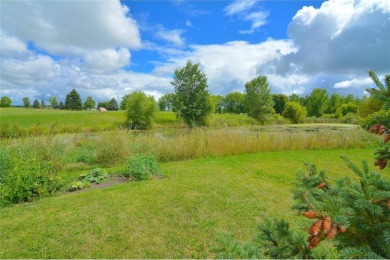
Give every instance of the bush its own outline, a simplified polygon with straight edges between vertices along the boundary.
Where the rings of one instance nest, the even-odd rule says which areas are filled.
[[[152,96],[147,96],[142,92],[136,91],[127,97],[126,110],[127,108],[127,123],[130,129],[134,129],[143,130],[152,128],[157,110],[157,106],[155,101]]]
[[[303,123],[305,118],[306,118],[307,114],[306,108],[302,107],[298,102],[287,102],[283,111],[282,116],[286,118],[291,120],[291,122],[295,124],[302,123]]]
[[[35,198],[48,196],[58,191],[62,188],[63,184],[61,177],[56,176],[56,170],[51,161],[46,161],[33,158],[33,159],[25,161],[12,162],[12,166],[5,173],[0,184],[0,206],[6,206],[14,203],[27,202],[33,201]]]
[[[101,168],[97,168],[90,171],[86,174],[84,174],[80,175],[79,179],[83,182],[87,182],[91,183],[93,182],[97,184],[98,184],[109,177],[106,171],[99,169]]]
[[[129,177],[137,181],[145,180],[150,179],[154,176],[158,174],[159,168],[157,160],[155,156],[150,154],[135,154],[137,155],[130,156],[128,159],[127,169],[125,173],[124,174],[125,177]]]

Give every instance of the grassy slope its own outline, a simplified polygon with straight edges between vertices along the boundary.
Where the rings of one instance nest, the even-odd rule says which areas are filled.
[[[0,258],[196,258],[208,258],[213,256],[211,249],[216,243],[215,234],[219,232],[228,232],[233,234],[236,239],[249,240],[256,231],[256,225],[266,217],[283,217],[291,220],[302,219],[296,217],[290,209],[292,203],[290,189],[296,170],[304,169],[303,161],[316,162],[318,167],[328,169],[329,175],[340,175],[348,171],[344,163],[339,157],[340,152],[346,154],[357,163],[363,158],[372,158],[372,150],[339,150],[337,151],[313,151],[275,152],[245,155],[218,157],[186,161],[165,163],[161,166],[167,175],[165,179],[134,183],[120,184],[110,188],[93,190],[76,194],[68,194],[3,209],[0,215]]]

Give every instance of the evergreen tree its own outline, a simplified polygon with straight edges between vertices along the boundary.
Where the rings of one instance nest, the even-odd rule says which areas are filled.
[[[40,108],[40,104],[38,100],[36,98],[33,103],[33,108],[36,109]]]
[[[58,107],[60,110],[64,109],[65,105],[64,105],[63,101],[60,101]]]
[[[207,118],[211,112],[211,107],[206,75],[200,68],[200,63],[195,64],[189,59],[185,67],[175,70],[174,75],[174,80],[170,83],[174,86],[176,97],[174,106],[178,117],[183,119],[186,124],[190,127],[206,125]]]
[[[78,93],[75,89],[73,89],[66,95],[65,104],[65,109],[68,110],[82,110],[82,101],[79,94]]]
[[[46,108],[46,104],[45,104],[44,100],[41,100],[40,108],[41,107],[42,108]]]
[[[112,98],[109,102],[108,106],[108,110],[117,111],[118,109],[118,104],[115,98]]]
[[[385,84],[382,84],[376,75],[374,71],[369,71],[369,75],[374,82],[377,88],[367,88],[366,91],[370,93],[376,99],[385,103],[384,108],[386,110],[390,110],[390,74],[385,75]]]
[[[259,76],[246,83],[245,88],[245,98],[244,102],[245,106],[248,116],[252,117],[262,124],[264,124],[267,117],[271,115],[273,111],[273,107],[274,103],[268,85],[268,81],[266,76]]]
[[[29,108],[31,106],[30,101],[28,97],[23,97],[22,99],[24,106],[24,107]]]

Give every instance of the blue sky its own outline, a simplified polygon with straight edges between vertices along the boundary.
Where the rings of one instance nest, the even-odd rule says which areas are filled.
[[[193,1],[189,0],[87,1],[21,1],[1,0],[0,8],[0,96],[6,95],[12,98],[13,104],[21,104],[22,97],[47,101],[52,95],[62,100],[73,87],[85,98],[90,95],[97,101],[105,101],[114,97],[119,100],[123,96],[139,89],[157,98],[166,93],[174,91],[170,84],[174,69],[182,67],[188,59],[201,63],[208,77],[209,88],[213,94],[225,94],[234,91],[243,92],[245,83],[258,75],[267,75],[273,93],[308,95],[314,88],[325,88],[331,93],[363,95],[364,89],[373,85],[368,76],[368,70],[374,69],[381,78],[390,71],[390,0],[323,0],[305,1],[283,0],[243,0]]]

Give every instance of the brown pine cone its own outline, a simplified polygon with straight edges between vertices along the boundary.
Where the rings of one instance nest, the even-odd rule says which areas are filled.
[[[309,230],[309,234],[313,235],[315,236],[321,232],[322,228],[322,224],[323,220],[321,219],[313,223]]]
[[[331,230],[332,226],[331,218],[328,216],[324,218],[323,221],[323,229],[325,233],[325,234],[329,232]]]
[[[387,143],[390,139],[390,134],[387,134],[384,138],[384,143]]]
[[[307,218],[312,219],[317,218],[317,213],[313,211],[305,211],[307,212],[302,212],[302,215],[306,217]]]
[[[380,135],[381,135],[386,132],[386,129],[384,125],[380,125],[377,131],[377,134]]]
[[[387,202],[387,207],[390,208],[390,198]]]
[[[379,169],[381,170],[385,168],[386,168],[387,164],[387,159],[383,159],[379,165]]]
[[[325,181],[322,181],[317,187],[318,189],[322,189],[323,188],[327,185]]]
[[[308,249],[312,249],[316,247],[321,241],[321,238],[317,236],[313,236],[310,240],[309,243],[310,243],[308,247]]]
[[[347,227],[342,226],[341,228],[340,226],[340,231],[343,233],[345,233],[347,229],[345,228]]]
[[[374,133],[376,133],[378,131],[379,127],[379,126],[380,125],[376,124],[372,126],[371,126],[369,130],[369,132]]]
[[[334,238],[337,234],[338,232],[338,228],[337,226],[333,226],[329,232],[328,233],[326,237],[326,238],[330,240]]]

